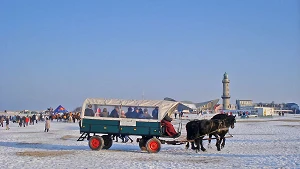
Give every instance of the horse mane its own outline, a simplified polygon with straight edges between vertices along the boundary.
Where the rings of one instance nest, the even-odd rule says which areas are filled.
[[[218,114],[214,115],[211,119],[227,119],[225,118],[230,117],[226,114]]]

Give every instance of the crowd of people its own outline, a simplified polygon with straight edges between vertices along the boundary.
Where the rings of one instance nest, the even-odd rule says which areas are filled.
[[[80,119],[80,114],[79,112],[75,113],[71,112],[63,113],[59,113],[53,114],[55,113],[51,112],[50,113],[49,119],[52,121],[56,119],[58,123],[58,121],[68,122],[72,122],[75,123],[77,120],[77,123]]]
[[[9,124],[10,126],[10,122],[19,124],[18,125],[18,127],[26,127],[30,125],[34,125],[36,122],[36,124],[41,121],[45,121],[47,122],[44,122],[49,124],[45,125],[45,131],[49,131],[50,125],[50,123],[46,120],[48,120],[48,118],[47,116],[45,120],[45,116],[41,114],[40,115],[34,114],[32,116],[30,115],[22,115],[24,116],[18,115],[4,115],[0,116],[0,126],[3,127],[4,127],[4,121],[6,124],[6,130],[8,130],[10,129]]]
[[[80,113],[74,113],[70,112],[61,114],[55,114],[52,112],[51,111],[48,115],[42,113],[32,114],[26,114],[20,115],[22,114],[16,115],[0,115],[0,127],[4,127],[5,124],[6,130],[10,130],[10,123],[17,123],[18,125],[18,127],[27,127],[30,125],[34,125],[40,122],[45,122],[45,127],[44,131],[47,132],[49,132],[50,126],[50,122],[54,120],[55,118],[57,121],[72,122],[76,123],[75,122],[80,120]],[[6,109],[3,113],[7,113]]]

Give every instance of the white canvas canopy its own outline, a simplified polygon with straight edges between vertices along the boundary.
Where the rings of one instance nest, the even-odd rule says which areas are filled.
[[[141,107],[159,107],[158,118],[158,120],[162,120],[166,114],[170,115],[176,110],[179,103],[179,102],[168,101],[162,100],[134,100],[114,99],[94,98],[87,98],[84,102],[82,108],[81,118],[85,117],[84,116],[84,113],[83,113],[86,108],[87,105],[90,104],[94,104],[102,106],[108,105],[107,106],[127,106],[136,107],[134,106]]]

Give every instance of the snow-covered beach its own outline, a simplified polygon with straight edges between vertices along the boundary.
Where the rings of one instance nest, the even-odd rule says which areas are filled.
[[[78,123],[52,122],[49,133],[44,133],[44,122],[26,127],[20,127],[15,123],[10,123],[10,130],[5,130],[5,126],[0,128],[0,166],[3,168],[140,168],[221,168],[300,168],[300,116],[288,114],[287,116],[283,117],[242,119],[238,118],[234,129],[230,129],[230,133],[234,136],[227,139],[225,148],[218,152],[215,146],[205,152],[201,152],[197,153],[191,149],[186,150],[184,145],[171,145],[163,144],[160,152],[155,154],[150,154],[140,150],[138,143],[118,143],[114,142],[112,147],[108,150],[92,151],[89,147],[87,141],[78,142],[76,138],[80,137]],[[185,125],[188,119],[183,120],[182,139],[185,135]],[[190,120],[198,116],[189,115]],[[175,120],[173,124],[178,124],[180,120]],[[207,141],[204,141],[205,146],[207,147]],[[133,136],[134,140],[138,137]]]

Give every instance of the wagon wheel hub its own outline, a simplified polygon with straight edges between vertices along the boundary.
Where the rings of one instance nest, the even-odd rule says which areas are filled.
[[[91,144],[93,148],[96,148],[100,146],[100,141],[99,140],[94,138],[94,139],[91,140]]]
[[[156,141],[152,141],[149,146],[151,150],[157,151],[159,148],[159,146],[157,142]]]

